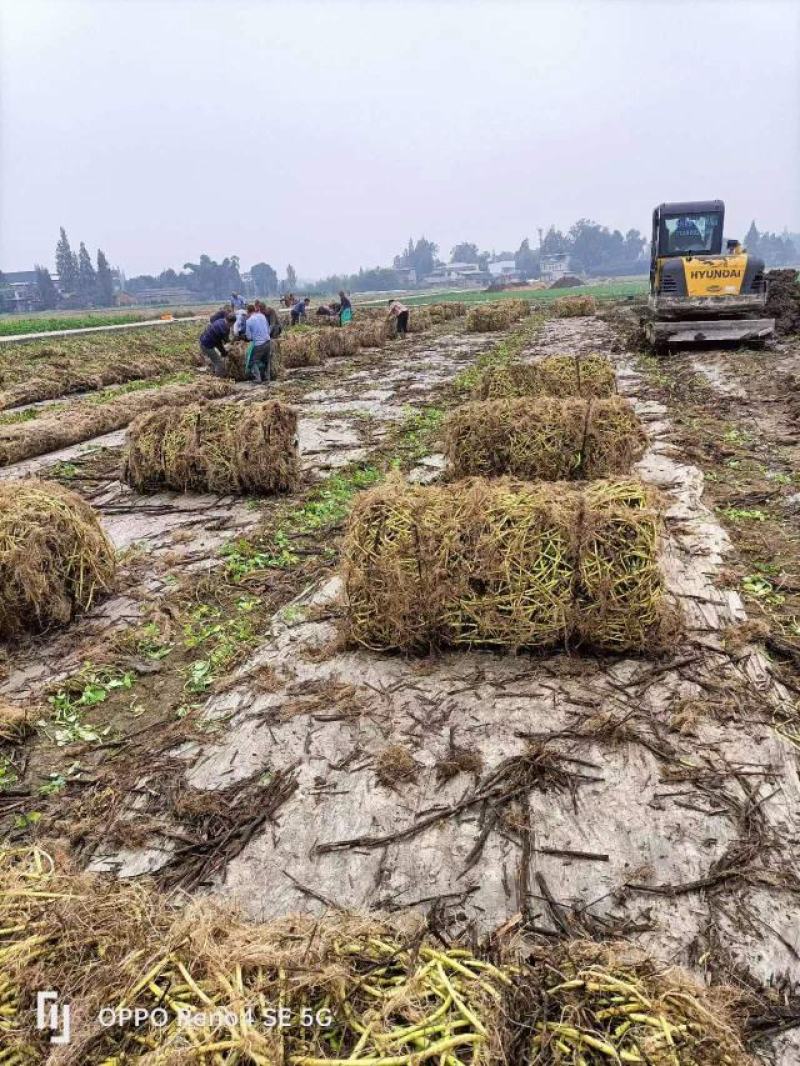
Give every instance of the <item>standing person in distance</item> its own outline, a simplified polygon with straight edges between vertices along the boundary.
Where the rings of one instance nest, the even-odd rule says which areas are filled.
[[[388,317],[394,320],[396,328],[396,335],[399,337],[405,337],[408,331],[409,315],[409,308],[398,300],[394,299],[389,301],[389,310]]]
[[[339,293],[339,324],[344,325],[350,322],[353,317],[353,311],[352,304],[349,298],[342,289]]]
[[[231,306],[234,312],[243,309],[245,306],[245,302],[243,297],[235,292],[231,293]]]

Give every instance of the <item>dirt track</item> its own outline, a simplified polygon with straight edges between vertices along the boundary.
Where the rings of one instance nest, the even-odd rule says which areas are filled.
[[[260,779],[281,786],[277,810],[210,879],[210,885],[259,917],[334,906],[393,910],[436,905],[454,928],[483,932],[523,922],[543,932],[632,936],[662,957],[715,977],[776,984],[787,992],[800,980],[798,825],[800,796],[795,747],[776,727],[794,715],[794,697],[758,644],[748,643],[742,598],[725,580],[731,540],[706,502],[703,474],[680,446],[670,405],[661,402],[632,352],[616,351],[619,389],[633,400],[652,440],[638,472],[664,492],[668,505],[663,566],[686,621],[686,635],[667,660],[601,659],[559,654],[535,657],[472,652],[419,660],[341,650],[335,639],[340,583],[327,572],[274,615],[269,633],[199,713],[213,735],[188,738],[170,753],[187,789],[213,793]],[[157,496],[142,506],[114,482],[108,466],[89,493],[118,545],[147,544],[147,597],[138,588],[115,598],[64,636],[23,650],[2,690],[14,696],[37,694],[80,662],[108,619],[127,624],[166,591],[162,572],[180,556],[196,569],[212,566],[221,541],[248,530],[260,516],[242,501]],[[415,342],[413,359],[398,350],[381,357],[379,377],[363,357],[333,382],[327,372],[301,372],[294,397],[302,413],[301,443],[309,479],[373,454],[411,403],[424,403],[490,340],[459,335]],[[158,870],[175,857],[182,828],[158,804],[158,779],[144,776],[125,815],[137,846],[98,848],[92,866],[130,876]],[[596,319],[550,320],[524,355],[531,360],[553,352],[620,349],[611,327]],[[718,355],[685,357],[719,395],[742,402],[748,390]],[[800,1041],[789,1032],[775,1042],[776,1063],[795,1063]],[[141,835],[138,822],[152,807],[163,831]],[[435,455],[414,472],[426,480],[438,469]],[[744,634],[732,651],[731,626]]]

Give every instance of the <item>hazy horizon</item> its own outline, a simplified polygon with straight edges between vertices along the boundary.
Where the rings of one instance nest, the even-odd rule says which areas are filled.
[[[789,1],[676,3],[591,0],[584,2],[336,0],[282,3],[233,0],[223,6],[203,0],[5,0],[0,7],[0,270],[31,269],[37,261],[52,268],[59,226],[64,225],[75,250],[82,239],[93,255],[98,246],[130,276],[194,262],[201,255],[239,255],[243,270],[264,259],[282,275],[289,261],[304,279],[391,263],[411,236],[433,239],[444,259],[464,239],[489,250],[513,249],[551,224],[565,230],[580,217],[647,235],[652,207],[664,200],[720,198],[727,202],[727,234],[741,237],[754,217],[761,230],[800,229],[800,5]]]

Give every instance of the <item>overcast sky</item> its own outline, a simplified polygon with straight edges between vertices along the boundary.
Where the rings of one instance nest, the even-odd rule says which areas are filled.
[[[283,274],[289,261],[303,278],[389,263],[411,236],[427,235],[447,255],[455,242],[468,239],[489,250],[515,249],[526,235],[535,248],[538,228],[588,217],[615,228],[648,230],[651,208],[663,200],[724,198],[728,235],[741,235],[753,216],[761,228],[800,230],[800,5],[797,1],[603,0],[544,2],[533,0],[330,0],[286,3],[246,0],[0,0],[0,227],[0,269],[30,269],[35,261],[52,266],[59,225],[64,225],[75,249],[82,238],[93,253],[98,246],[129,275],[180,266],[205,252],[215,258],[238,253],[244,268],[265,259]]]

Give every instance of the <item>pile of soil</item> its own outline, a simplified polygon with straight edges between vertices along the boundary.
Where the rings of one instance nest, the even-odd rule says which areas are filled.
[[[584,285],[583,281],[575,276],[571,275],[566,275],[556,280],[550,285],[550,289],[554,289],[569,288]]]
[[[800,332],[800,276],[795,269],[772,270],[767,273],[768,295],[766,306],[766,314],[776,320],[776,334],[783,335]]]

